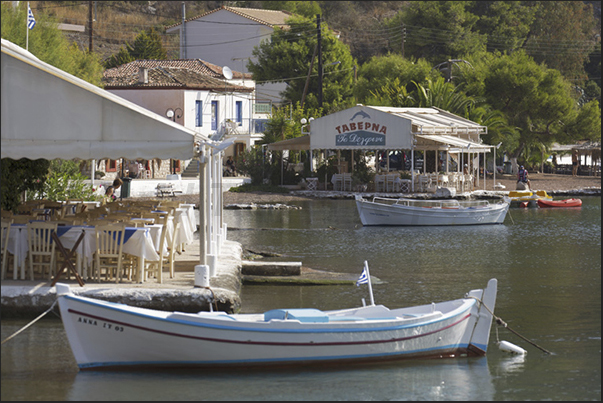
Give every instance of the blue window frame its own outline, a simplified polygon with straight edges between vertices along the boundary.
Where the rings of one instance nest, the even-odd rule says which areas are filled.
[[[202,127],[203,123],[202,106],[202,101],[198,100],[196,102],[196,127]]]
[[[217,130],[219,116],[218,115],[218,101],[211,101],[211,111],[212,117],[211,126],[211,130]]]
[[[243,117],[243,110],[242,101],[236,101],[236,121],[240,127],[242,125]]]

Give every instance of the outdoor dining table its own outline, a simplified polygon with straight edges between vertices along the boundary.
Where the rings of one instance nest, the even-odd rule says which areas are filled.
[[[176,208],[174,212],[173,220],[168,220],[167,226],[167,244],[171,244],[172,237],[176,237],[175,244],[178,245],[178,250],[180,251],[184,250],[185,246],[194,242],[194,233],[196,230],[196,225],[193,205],[192,204],[186,205]],[[174,234],[175,222],[179,222],[180,224],[178,232]],[[162,212],[159,209],[158,212]]]
[[[58,226],[56,232],[64,247],[72,250],[83,231],[84,237],[76,249],[78,270],[84,279],[88,278],[87,268],[92,264],[94,253],[96,249],[95,226],[75,225],[73,226]],[[159,257],[151,234],[152,228],[142,227],[126,227],[123,248],[123,252],[139,257],[139,267],[137,281],[142,282],[144,278],[144,269],[145,261],[158,261]],[[25,267],[24,263],[29,249],[26,224],[12,224],[9,236],[7,248],[10,253],[14,255],[14,262],[13,279],[17,280],[19,267],[21,279],[25,279]]]

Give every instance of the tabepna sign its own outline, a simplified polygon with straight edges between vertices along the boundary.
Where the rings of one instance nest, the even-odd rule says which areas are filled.
[[[387,126],[376,123],[370,121],[371,118],[369,114],[364,111],[361,111],[354,114],[350,120],[352,121],[357,118],[363,119],[362,121],[346,123],[335,127],[338,133],[336,136],[336,146],[356,146],[360,147],[375,146],[386,146],[386,138]],[[369,119],[369,121],[363,121],[365,119]]]

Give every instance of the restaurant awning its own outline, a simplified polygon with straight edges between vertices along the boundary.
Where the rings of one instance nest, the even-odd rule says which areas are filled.
[[[452,152],[490,152],[492,146],[478,143],[450,135],[439,135],[419,134],[415,136],[419,139],[415,148],[418,149],[445,150]]]
[[[76,77],[42,61],[24,49],[2,38],[1,79],[1,158],[59,159],[117,159],[121,158],[134,159],[190,159],[194,157],[195,140],[206,140],[193,131],[168,119]]]

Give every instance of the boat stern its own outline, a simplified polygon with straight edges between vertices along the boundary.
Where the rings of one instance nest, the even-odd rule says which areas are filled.
[[[468,333],[464,336],[468,338],[468,354],[483,356],[486,355],[491,329],[497,293],[497,279],[490,279],[486,288],[482,290],[472,290],[467,294],[467,298],[475,298],[478,302],[473,308],[471,315],[472,323],[468,327]]]

